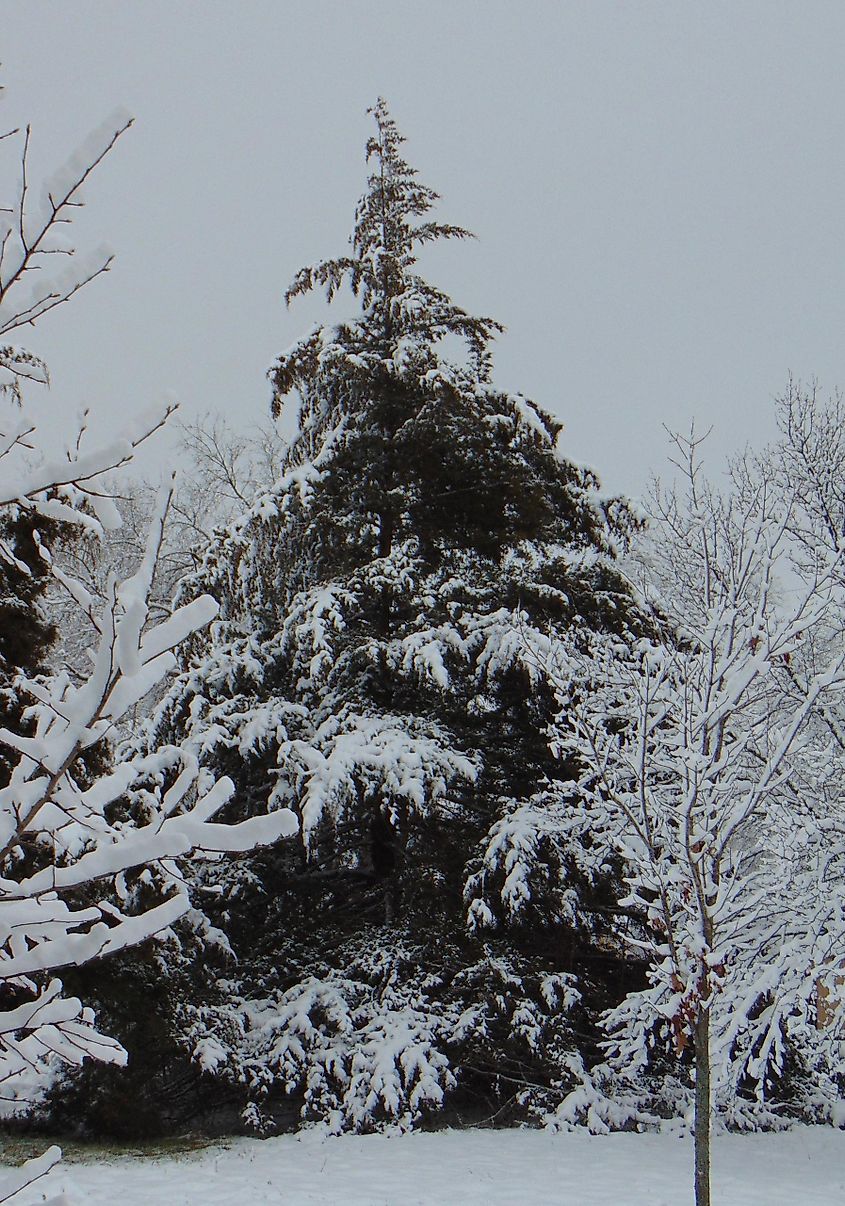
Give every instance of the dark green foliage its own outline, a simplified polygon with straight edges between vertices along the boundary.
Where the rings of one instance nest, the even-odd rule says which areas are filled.
[[[206,975],[215,971],[215,958],[201,952],[198,943],[190,953],[201,963],[193,965],[176,941],[164,944],[148,943],[138,950],[64,972],[63,978],[67,991],[79,995],[94,1008],[99,1026],[111,1034],[119,1030],[130,1054],[127,1067],[88,1064],[64,1071],[51,1090],[40,1113],[51,1131],[87,1138],[141,1139],[161,1137],[204,1127],[206,1131],[223,1133],[237,1129],[245,1095],[221,1093],[218,1082],[212,1082],[173,1039],[179,1023],[176,1010],[178,1002],[205,989]]]
[[[40,552],[40,539],[49,535],[50,523],[42,519],[35,520],[25,509],[10,510],[4,518],[0,535],[0,726],[18,732],[27,730],[21,715],[30,700],[23,695],[17,681],[19,675],[33,676],[46,670],[51,648],[56,638],[56,629],[48,620],[42,608],[44,593],[49,581],[49,570]],[[8,747],[0,745],[0,786],[6,784],[17,757]]]

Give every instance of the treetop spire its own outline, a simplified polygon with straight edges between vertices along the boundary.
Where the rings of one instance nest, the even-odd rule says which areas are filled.
[[[418,174],[399,153],[405,140],[381,97],[370,111],[377,128],[366,144],[366,160],[372,166],[365,191],[356,208],[351,244],[352,254],[318,262],[300,270],[285,294],[286,303],[317,288],[323,288],[330,303],[346,280],[364,310],[357,322],[342,325],[332,331],[334,365],[354,354],[357,359],[375,356],[394,373],[398,356],[417,373],[426,373],[441,362],[434,346],[447,335],[456,335],[465,342],[474,376],[487,382],[492,367],[488,343],[503,327],[491,319],[474,317],[453,303],[445,293],[427,282],[415,269],[420,246],[442,239],[465,239],[475,237],[461,226],[422,220],[440,198],[437,192],[418,181]],[[276,389],[273,411],[279,413],[282,397],[295,388],[302,394],[325,369],[327,330],[322,328],[294,346],[278,361],[271,373]]]

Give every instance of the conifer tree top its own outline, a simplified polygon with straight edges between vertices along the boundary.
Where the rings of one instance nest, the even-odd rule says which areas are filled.
[[[419,246],[442,239],[463,239],[475,237],[462,227],[422,219],[440,198],[436,192],[418,181],[416,172],[399,153],[403,139],[383,98],[370,110],[377,132],[366,143],[366,160],[373,165],[366,189],[357,206],[350,255],[321,261],[300,270],[285,295],[286,303],[316,288],[324,288],[330,302],[346,280],[363,307],[360,321],[337,328],[338,344],[359,354],[375,353],[385,366],[396,365],[398,349],[404,361],[413,361],[418,369],[433,362],[433,345],[449,334],[465,340],[476,380],[489,381],[491,365],[488,343],[503,327],[489,318],[472,317],[415,271]],[[271,375],[277,390],[273,413],[278,414],[283,396],[314,375],[316,350],[313,333],[280,358]]]

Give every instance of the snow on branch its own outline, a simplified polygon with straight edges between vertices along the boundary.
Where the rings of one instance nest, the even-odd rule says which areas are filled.
[[[119,111],[91,135],[62,168],[43,184],[39,200],[34,203],[29,168],[32,128],[10,133],[21,141],[20,168],[13,196],[0,209],[0,339],[23,326],[32,326],[47,313],[62,305],[111,266],[113,255],[106,247],[81,254],[65,234],[77,209],[84,205],[83,188],[120,138],[133,123],[132,117]],[[34,358],[20,362],[13,349],[0,347],[0,389],[7,388],[19,399],[21,379],[27,377],[46,382],[46,368]],[[4,373],[12,377],[4,381]]]
[[[65,237],[75,212],[84,203],[83,188],[133,121],[117,113],[43,186],[36,202],[30,178],[31,128],[7,134],[20,140],[20,166],[9,195],[0,196],[0,555],[25,581],[34,571],[17,553],[14,523],[25,517],[36,554],[92,626],[95,639],[86,673],[17,674],[13,689],[30,701],[20,716],[6,709],[0,740],[8,752],[0,794],[0,1099],[17,1100],[25,1086],[57,1060],[77,1065],[89,1058],[120,1064],[127,1058],[119,1043],[97,1032],[92,1011],[64,993],[56,971],[139,944],[175,924],[191,908],[187,886],[176,861],[196,851],[243,851],[294,833],[298,822],[287,808],[228,826],[214,819],[233,791],[231,782],[202,770],[191,751],[170,744],[115,759],[115,736],[144,696],[176,668],[176,647],[215,617],[218,605],[205,594],[155,619],[149,599],[171,501],[172,483],[160,493],[139,564],[127,577],[111,576],[100,598],[54,561],[37,523],[82,525],[99,534],[120,527],[121,518],[104,475],[130,462],[136,449],[166,422],[174,406],[137,416],[123,437],[92,447],[84,415],[60,458],[48,458],[38,426],[26,416],[24,384],[50,384],[44,361],[6,339],[16,329],[34,324],[109,269],[113,257],[107,249],[81,255]],[[0,1200],[5,1201],[45,1173],[61,1155],[56,1148],[0,1180]]]
[[[56,578],[93,622],[96,641],[87,678],[73,682],[68,673],[18,679],[18,686],[32,701],[24,714],[25,729],[0,728],[0,740],[18,756],[0,798],[0,1095],[16,1098],[21,1084],[57,1059],[78,1064],[88,1057],[120,1064],[126,1056],[119,1044],[97,1032],[91,1011],[75,998],[65,998],[54,972],[140,943],[171,926],[191,907],[187,889],[174,861],[197,851],[243,851],[294,833],[298,823],[287,808],[229,826],[213,819],[232,794],[231,781],[209,777],[189,751],[168,745],[91,773],[111,748],[118,726],[153,687],[174,670],[177,645],[215,617],[218,605],[207,595],[196,598],[155,623],[150,616],[149,597],[171,497],[172,484],[161,491],[140,564],[123,582],[112,576],[99,606],[74,577],[55,566]],[[26,506],[51,518],[67,519],[68,512],[100,527],[89,503],[91,485],[164,420],[156,418],[105,449],[78,452],[65,463],[43,464],[27,476],[0,472],[0,504]],[[126,904],[125,880],[144,873],[158,889],[152,904]],[[107,523],[113,520],[111,499],[98,493],[95,512]],[[67,502],[55,509],[56,493],[67,488]],[[41,547],[46,564],[51,565],[50,553]]]
[[[795,491],[774,490],[764,474],[725,498],[700,477],[696,439],[677,440],[686,492],[654,491],[651,538],[640,555],[641,576],[660,613],[661,637],[637,642],[630,651],[596,640],[590,658],[583,654],[580,681],[591,685],[575,694],[561,678],[557,749],[582,767],[578,786],[585,826],[610,836],[627,869],[629,896],[621,902],[641,918],[639,937],[630,940],[648,960],[648,988],[631,994],[605,1017],[611,1065],[631,1078],[647,1070],[656,1041],[676,1053],[695,1051],[697,1085],[713,1070],[714,1092],[728,1104],[741,1092],[763,1102],[783,1068],[787,1035],[811,1024],[813,975],[836,974],[836,963],[821,955],[818,860],[809,856],[824,837],[807,838],[814,798],[821,797],[827,759],[820,743],[819,712],[845,690],[845,639],[840,585],[845,551],[839,542],[818,546],[811,572],[799,580],[790,557],[795,527]],[[841,951],[842,881],[827,884],[826,932],[839,935],[830,945]]]

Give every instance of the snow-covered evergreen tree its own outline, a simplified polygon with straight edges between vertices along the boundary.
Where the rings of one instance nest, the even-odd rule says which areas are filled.
[[[492,385],[490,343],[499,325],[469,315],[419,273],[417,255],[430,241],[467,238],[467,231],[428,219],[436,197],[401,156],[402,137],[381,100],[366,154],[373,168],[356,214],[350,254],[301,270],[286,297],[323,287],[330,301],[347,282],[361,307],[357,319],[318,327],[281,356],[271,373],[277,414],[291,393],[299,400],[299,425],[279,481],[215,542],[184,594],[211,593],[222,607],[209,639],[197,638],[182,676],[149,732],[152,743],[179,738],[212,770],[235,781],[233,817],[289,806],[301,817],[301,838],[224,867],[210,863],[200,878],[209,917],[238,959],[215,984],[183,1002],[174,1029],[202,1065],[266,1093],[295,1093],[306,1116],[361,1130],[389,1121],[405,1124],[451,1100],[479,1113],[546,1107],[574,1073],[597,1007],[612,1001],[627,970],[613,943],[617,869],[568,835],[567,771],[548,750],[556,696],[533,652],[555,633],[628,632],[644,623],[614,559],[635,521],[624,501],[603,497],[594,474],[566,459],[560,424],[524,397]]]

